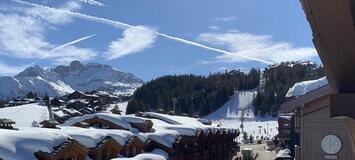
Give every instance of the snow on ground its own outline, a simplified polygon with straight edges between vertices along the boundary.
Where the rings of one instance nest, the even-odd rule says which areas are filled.
[[[244,112],[244,130],[248,135],[252,134],[254,138],[260,138],[261,136],[270,138],[278,134],[278,123],[276,118],[268,117],[263,118],[258,116],[254,116],[252,102],[257,93],[256,90],[249,90],[247,91],[240,91],[231,97],[229,101],[224,104],[224,105],[214,112],[202,118],[204,118],[212,121],[212,126],[219,126],[225,128],[231,128],[238,129],[242,132],[240,128],[241,122],[242,112]],[[241,134],[237,139],[241,140],[243,136]]]
[[[33,121],[35,121],[40,122],[46,119],[49,119],[47,107],[45,106],[40,105],[36,103],[31,103],[33,104],[29,104],[12,107],[2,108],[0,108],[0,118],[7,118],[12,120],[16,122],[17,123],[13,126],[16,127],[29,127],[31,126]]]
[[[325,76],[319,79],[307,81],[299,82],[295,84],[292,88],[290,88],[285,97],[289,97],[305,95],[307,93],[312,91],[316,89],[324,86],[328,84],[328,82]]]
[[[128,103],[128,101],[124,101],[126,102],[121,102],[114,104],[110,104],[110,106],[106,108],[106,111],[109,112],[117,105],[122,112],[121,114],[124,115],[126,114],[126,110]]]
[[[168,159],[168,154],[164,151],[160,149],[155,149],[151,152],[143,153],[137,155],[137,156],[130,158],[115,158],[111,160],[164,160]]]

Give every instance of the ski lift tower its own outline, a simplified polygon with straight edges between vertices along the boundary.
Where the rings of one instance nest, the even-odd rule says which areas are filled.
[[[242,108],[238,108],[237,111],[239,112],[240,110],[241,114],[240,121],[241,121],[240,128],[241,128],[241,132],[244,133],[244,124],[243,124],[245,119],[244,116],[245,113],[244,113],[246,109],[247,108],[240,109]]]

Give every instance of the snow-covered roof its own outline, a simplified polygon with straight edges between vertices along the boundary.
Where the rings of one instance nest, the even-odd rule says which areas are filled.
[[[98,129],[94,128],[83,128],[68,126],[63,126],[59,127],[61,128],[60,130],[56,129],[52,129],[51,131],[58,132],[69,135],[71,138],[76,140],[80,143],[89,148],[91,148],[96,147],[98,143],[108,136],[112,137],[115,140],[121,145],[125,145],[126,141],[131,137],[133,136],[133,133],[129,131],[121,130]]]
[[[200,129],[207,128],[212,128],[208,125],[203,125],[205,124],[201,123],[200,119],[188,117],[183,116],[179,116],[163,114],[151,112],[145,112],[144,115],[145,116],[153,118],[156,118],[161,120],[167,123],[177,125],[185,125],[193,127],[202,128]]]
[[[283,149],[285,150],[281,150],[277,153],[276,158],[292,158],[292,156],[290,156],[291,153],[289,149]]]
[[[64,117],[68,115],[66,114],[61,110],[53,110],[53,114],[57,116],[58,117]]]
[[[61,125],[65,126],[69,126],[73,125],[78,122],[82,122],[88,119],[90,119],[96,116],[99,118],[101,118],[107,120],[116,124],[126,129],[132,128],[131,127],[131,126],[128,122],[123,119],[123,116],[114,114],[106,113],[97,113],[93,114],[89,114],[77,117],[75,117],[71,118],[63,124]]]
[[[174,125],[169,124],[163,121],[157,119],[153,119],[151,120],[153,123],[153,127],[152,127],[154,131],[152,132],[143,133],[139,133],[138,137],[144,140],[145,142],[148,138],[149,139],[153,140],[167,147],[172,148],[174,143],[179,136],[180,135],[195,135],[195,130],[193,129],[186,130],[188,131],[182,130],[184,129],[180,127],[180,128]]]
[[[169,159],[169,154],[164,151],[160,149],[155,149],[151,152],[143,153],[139,154],[134,157],[130,158],[115,158],[111,160],[165,160]]]
[[[290,88],[285,97],[301,96],[314,90],[324,86],[328,84],[326,77],[322,77],[322,78],[314,80],[305,81],[296,83],[292,88]]]
[[[12,130],[0,129],[0,158],[5,159],[28,160],[32,160],[38,159],[34,155],[34,153],[40,150],[44,152],[52,152],[54,147],[58,146],[69,138],[67,135],[59,133],[52,132],[48,132],[45,130],[39,130],[36,128],[30,128],[23,130]]]

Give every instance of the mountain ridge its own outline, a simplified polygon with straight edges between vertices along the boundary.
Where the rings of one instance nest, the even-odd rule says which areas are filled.
[[[29,67],[12,77],[10,76],[0,76],[0,83],[0,99],[7,100],[19,97],[24,97],[28,92],[33,92],[40,96],[47,95],[53,97],[61,96],[77,91],[89,91],[98,90],[116,93],[130,93],[138,87],[142,85],[144,81],[136,77],[130,73],[120,71],[108,65],[97,63],[93,63],[83,64],[79,61],[72,61],[69,66],[61,65],[48,69],[44,69],[37,65]]]

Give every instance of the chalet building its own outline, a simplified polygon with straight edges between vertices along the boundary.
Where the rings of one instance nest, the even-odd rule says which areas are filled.
[[[138,154],[142,153],[144,150],[145,144],[142,140],[135,136],[131,136],[133,137],[130,137],[128,141],[126,143],[121,153],[126,157],[133,157],[137,155]]]
[[[231,130],[204,125],[197,120],[192,118],[179,116],[177,119],[181,124],[173,124],[173,120],[178,116],[171,116],[160,114],[147,114],[153,117],[161,116],[159,118],[171,123],[165,124],[162,120],[145,118],[125,115],[125,116],[107,113],[100,113],[93,115],[86,115],[70,120],[57,129],[53,130],[43,130],[42,134],[49,134],[48,139],[54,135],[61,135],[62,143],[58,146],[54,147],[51,152],[37,151],[34,153],[35,157],[41,160],[46,159],[84,159],[88,157],[95,159],[106,160],[118,157],[135,157],[141,153],[152,152],[159,149],[165,153],[172,160],[206,160],[210,159],[223,160],[227,160],[231,159],[235,152],[236,145],[235,139],[240,133],[236,130]],[[195,127],[190,127],[182,122],[188,122],[193,121]],[[160,129],[168,126],[167,130],[171,127],[171,131],[162,130]],[[36,135],[31,135],[36,139]],[[35,130],[41,131],[41,128]],[[140,132],[138,136],[137,129]],[[23,136],[28,134],[19,134]],[[53,147],[49,145],[47,148]],[[0,131],[0,136],[3,134]],[[88,128],[90,126],[95,128]],[[44,121],[42,124],[45,125]]]
[[[8,107],[15,106],[24,105],[32,103],[34,103],[37,101],[33,99],[15,99],[13,100],[12,100],[6,103],[5,106]]]
[[[281,108],[281,112],[288,113],[292,112],[296,114],[299,119],[300,125],[300,148],[295,147],[295,158],[304,160],[323,159],[336,159],[343,160],[354,159],[355,155],[353,154],[351,142],[352,137],[351,132],[351,128],[346,127],[348,123],[345,119],[331,118],[331,112],[332,92],[331,87],[327,85],[294,99],[282,104]],[[332,137],[329,141],[328,137]]]
[[[280,141],[281,144],[287,148],[290,148],[289,143],[291,139],[291,116],[279,116],[278,119],[278,130],[279,132],[278,137]]]
[[[280,107],[283,112],[293,112],[300,117],[300,155],[296,154],[296,158],[304,160],[323,159],[337,159],[342,160],[355,159],[355,110],[353,105],[355,104],[355,76],[354,72],[355,64],[355,48],[354,44],[355,40],[355,0],[301,0],[302,6],[313,32],[313,42],[325,68],[329,85],[320,88],[301,96],[287,102]]]
[[[97,116],[93,116],[95,117],[89,118],[83,121],[86,122],[88,125],[89,123],[89,126],[97,128],[110,129],[115,129],[126,130],[128,129],[124,127],[119,125],[119,124],[114,123],[105,119],[101,118]]]
[[[87,107],[91,107],[89,102],[88,102],[84,100],[74,100],[76,99],[68,101],[67,106],[66,104],[67,108],[71,108],[77,110],[79,110]]]
[[[84,122],[76,122],[78,123],[74,123],[73,126],[83,128],[89,128],[90,127],[88,123]]]
[[[151,132],[152,130],[152,128],[153,124],[151,120],[145,120],[142,122],[130,122],[130,123],[132,126],[133,127],[137,129],[141,132],[145,133],[147,132]]]
[[[86,160],[86,159],[88,152],[87,148],[82,145],[76,141],[74,140],[67,140],[58,146],[54,148],[53,152],[50,153],[46,152],[39,151],[34,153],[35,157],[39,160],[61,160],[61,159],[65,160],[69,159],[82,160]]]
[[[0,129],[14,129],[12,125],[16,123],[17,122],[15,122],[9,119],[3,118],[1,119],[0,120]]]
[[[122,112],[117,105],[111,110],[110,109],[111,113],[121,115]]]
[[[43,128],[49,128],[56,129],[58,124],[58,122],[51,120],[45,120],[41,122],[40,121],[40,126],[41,124]]]
[[[74,117],[80,116],[84,115],[80,112],[72,108],[62,108],[62,110],[63,112],[71,117]]]
[[[299,140],[300,138],[300,124],[299,120],[300,118],[294,114],[288,114],[290,115],[279,116],[278,119],[278,132],[279,130],[278,138],[280,141],[281,145],[285,148],[286,148],[290,149],[291,153],[291,156],[295,157],[295,150],[300,150],[297,148],[300,144]],[[296,149],[295,147],[296,145]]]
[[[85,99],[90,100],[92,101],[97,100],[100,98],[96,95],[86,94],[82,92],[78,91],[73,92],[72,94],[68,95],[68,99],[72,100],[73,99]]]
[[[145,143],[145,145],[144,149],[146,152],[150,152],[157,148],[162,150],[164,151],[173,157],[174,157],[170,159],[175,159],[175,153],[176,152],[175,149],[172,148],[164,145],[152,139],[148,139]]]
[[[121,151],[123,147],[112,138],[112,137],[109,136],[105,138],[100,142],[98,143],[96,147],[92,148],[89,149],[89,156],[94,160],[109,160],[118,156]]]

